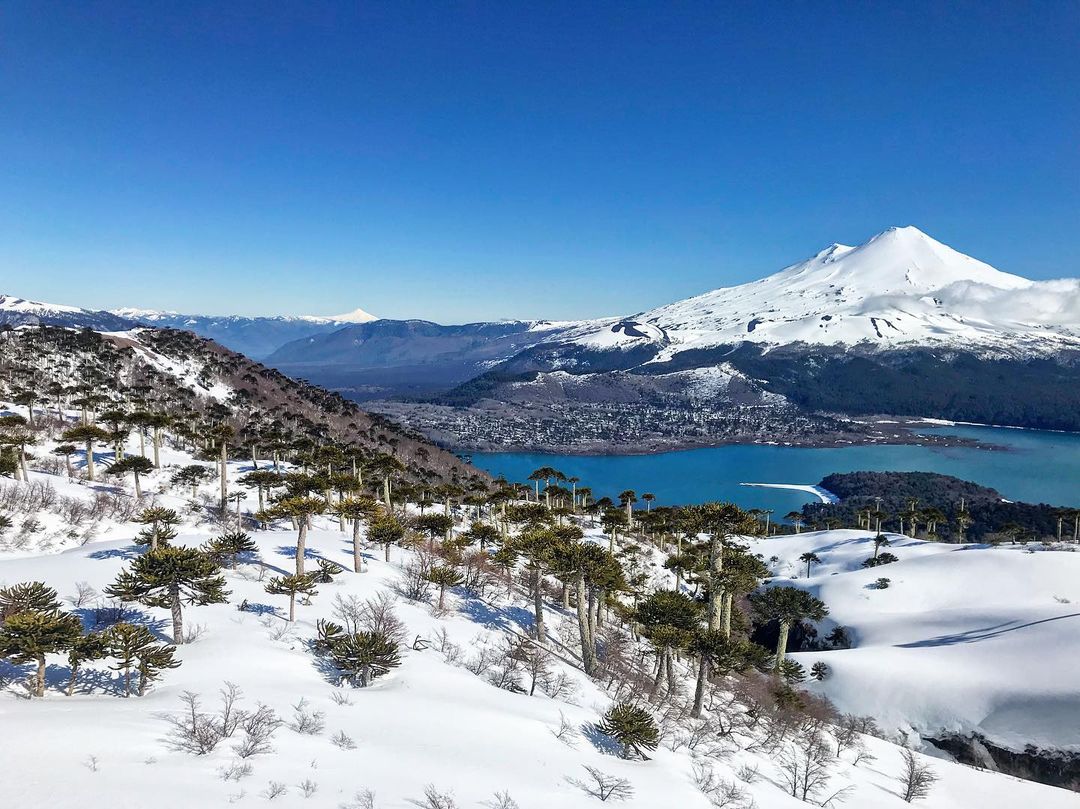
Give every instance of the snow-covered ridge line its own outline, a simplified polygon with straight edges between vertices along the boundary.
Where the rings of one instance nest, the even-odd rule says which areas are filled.
[[[1038,282],[1000,271],[935,240],[914,227],[890,228],[856,248],[835,244],[764,279],[734,287],[722,288],[621,319],[615,325],[599,321],[569,328],[565,340],[593,349],[629,348],[653,343],[658,350],[653,362],[665,362],[683,351],[744,342],[778,345],[797,343],[828,345],[869,344],[892,347],[910,345],[953,345],[959,348],[1017,349],[1017,340],[1023,348],[1041,354],[1080,346],[1080,278]]]

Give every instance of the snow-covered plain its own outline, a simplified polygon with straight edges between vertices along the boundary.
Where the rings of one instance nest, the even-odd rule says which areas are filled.
[[[865,569],[860,564],[873,554],[872,532],[835,529],[752,541],[751,548],[774,562],[775,582],[809,589],[827,604],[831,613],[820,629],[822,636],[838,623],[848,628],[855,648],[792,655],[808,668],[817,660],[828,664],[832,676],[811,688],[828,696],[841,710],[875,716],[887,729],[938,737],[944,732],[977,733],[1018,752],[1029,744],[1057,750],[1080,750],[1080,693],[1069,675],[1080,653],[1080,550],[1068,543],[1051,550],[1035,543],[1028,546],[957,545],[929,542],[889,533],[890,546],[882,549],[899,557],[896,563]],[[821,559],[806,579],[806,566],[798,557],[812,552]],[[891,580],[887,589],[877,589],[874,582],[883,577]]]
[[[288,791],[274,799],[279,806],[350,807],[363,789],[375,792],[375,807],[401,809],[417,805],[427,784],[454,796],[457,807],[492,807],[496,791],[508,793],[521,809],[558,805],[582,809],[600,804],[572,781],[586,777],[585,765],[631,782],[634,792],[625,807],[706,809],[710,804],[693,783],[693,757],[662,744],[649,761],[622,761],[590,729],[611,699],[575,667],[571,656],[556,665],[576,684],[571,696],[523,695],[498,688],[460,665],[487,643],[493,646],[527,631],[532,621],[524,593],[482,601],[454,592],[443,615],[426,602],[410,602],[396,595],[401,566],[411,553],[395,547],[389,564],[378,549],[366,551],[366,572],[341,574],[333,584],[322,585],[310,605],[299,604],[294,626],[285,622],[286,599],[265,594],[263,578],[291,570],[295,534],[283,526],[256,534],[259,561],[226,573],[232,603],[185,609],[186,626],[200,628],[196,640],[179,647],[180,668],[168,672],[141,698],[119,696],[116,673],[93,663],[74,697],[61,693],[68,674],[62,658],[50,657],[49,689],[44,700],[25,700],[14,667],[3,668],[8,683],[0,696],[1,799],[9,806],[48,806],[57,809],[193,808],[214,805],[262,806],[271,801],[272,781]],[[213,710],[226,680],[244,690],[244,708],[265,702],[288,721],[300,700],[324,715],[325,729],[310,736],[283,726],[273,739],[273,752],[247,759],[254,771],[235,782],[222,776],[237,760],[229,739],[208,755],[196,756],[168,749],[164,714],[179,711],[185,690],[201,695],[204,709]],[[308,647],[318,618],[332,617],[336,598],[368,598],[389,593],[407,630],[402,665],[367,689],[342,688]],[[67,537],[51,515],[42,514],[43,528],[18,550],[0,556],[0,585],[41,579],[69,598],[82,582],[100,593],[134,554],[135,524],[103,523],[95,537]],[[1051,809],[1078,805],[1075,794],[943,761],[932,762],[941,780],[924,806],[942,809],[977,806],[993,809],[1030,805]],[[907,806],[899,797],[900,747],[868,736],[864,742],[877,759],[854,765],[846,752],[837,764],[829,790],[852,786],[844,805],[872,809]],[[773,756],[741,751],[708,762],[721,777],[742,785],[758,807],[784,809],[808,805],[784,793]],[[143,481],[146,494],[187,514],[177,542],[196,546],[218,531],[201,509],[188,509],[188,492],[167,487],[168,467]],[[350,545],[333,521],[318,517],[308,543],[310,557],[350,564]],[[118,489],[115,481],[92,484],[32,471],[30,483],[48,482],[62,496],[90,498],[98,488]],[[170,629],[165,609],[139,608],[135,616],[168,641]],[[823,550],[855,540],[843,531],[791,539]],[[859,675],[835,654],[836,684]],[[192,459],[174,449],[165,449],[164,464],[190,463]],[[571,617],[548,605],[554,633]],[[575,730],[569,743],[555,737],[564,720]],[[347,750],[330,741],[340,731],[357,745]],[[230,463],[230,478],[250,470],[250,463]],[[749,784],[737,780],[748,769],[759,773]],[[427,649],[411,649],[415,637],[431,642]],[[867,675],[882,678],[882,667],[868,666]],[[845,615],[845,600],[836,594],[836,611]],[[909,590],[897,575],[896,595]],[[459,646],[461,660],[442,652]],[[592,541],[607,542],[598,530],[591,530]],[[925,672],[914,681],[933,685]],[[89,620],[95,602],[83,606]]]

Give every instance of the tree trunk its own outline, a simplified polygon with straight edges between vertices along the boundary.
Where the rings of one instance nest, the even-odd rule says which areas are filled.
[[[160,460],[161,434],[160,428],[155,428],[153,435],[153,443],[154,465],[156,468],[160,468]]]
[[[140,675],[137,693],[139,697],[145,696],[146,687],[148,682],[148,678],[145,670],[140,669]]]
[[[731,622],[733,606],[733,593],[726,592],[724,598],[724,605],[722,627],[723,634],[726,639],[730,639],[731,635]]]
[[[40,697],[44,697],[45,686],[46,660],[44,654],[37,658],[37,667],[34,692],[35,696]]]
[[[289,614],[289,621],[294,623],[295,611],[295,602],[296,592],[290,593]]]
[[[77,681],[78,669],[78,665],[76,665],[71,667],[68,685],[66,691],[67,696],[73,696]]]
[[[392,512],[391,492],[390,485],[390,478],[388,475],[384,477],[383,486],[385,503],[388,511]]]
[[[784,620],[780,622],[776,654],[773,669],[774,671],[778,671],[785,658],[786,650],[790,628],[790,624]]]
[[[22,470],[23,480],[28,482],[29,478],[28,471],[25,447],[19,447],[20,465]]]
[[[384,543],[385,558],[385,562],[388,563],[391,561],[390,556],[390,543]]]
[[[546,635],[544,621],[540,571],[535,569],[531,571],[533,596],[535,617],[535,622],[537,641],[540,643],[546,643]]]
[[[220,454],[220,479],[221,507],[223,511],[227,508],[227,443],[222,439]]]
[[[179,585],[174,583],[170,587],[170,603],[173,628],[174,644],[179,645],[184,644],[183,629],[182,610]]]
[[[305,562],[306,542],[308,527],[307,520],[302,516],[299,521],[296,555],[296,575],[303,575],[305,571],[304,566]]]
[[[65,460],[66,474],[69,479],[73,477],[73,472],[70,455],[65,455]]]
[[[140,477],[138,472],[135,472],[134,475],[135,491],[136,499],[141,499],[142,495]]]
[[[362,572],[362,558],[360,542],[360,522],[359,518],[353,518],[352,542],[353,552],[354,572],[358,573]]]
[[[723,601],[724,590],[721,585],[721,578],[723,571],[723,543],[718,534],[714,532],[710,537],[709,562],[710,574],[709,578],[708,627],[711,631],[720,629],[722,621]]]
[[[698,671],[693,707],[691,713],[691,717],[698,718],[701,716],[708,675],[709,665],[709,661],[707,655],[701,655]]]
[[[585,673],[591,677],[594,673],[597,665],[595,642],[592,634],[590,621],[587,610],[588,606],[584,576],[580,573],[575,579],[576,601],[576,607],[582,651],[582,662]]]

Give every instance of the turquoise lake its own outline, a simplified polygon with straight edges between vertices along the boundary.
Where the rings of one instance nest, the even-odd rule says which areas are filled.
[[[735,445],[648,455],[588,456],[527,453],[474,453],[474,465],[513,481],[525,482],[529,474],[539,466],[549,465],[593,488],[595,496],[613,496],[626,488],[656,494],[655,506],[729,499],[743,506],[774,509],[780,516],[815,498],[805,492],[747,487],[740,483],[816,484],[829,473],[856,471],[927,471],[947,474],[995,488],[1007,499],[1058,505],[1080,505],[1080,435],[979,426],[951,426],[919,430],[924,434],[954,435],[1004,447],[998,450],[976,448],[909,445],[882,445],[835,448],[798,448],[761,445]]]

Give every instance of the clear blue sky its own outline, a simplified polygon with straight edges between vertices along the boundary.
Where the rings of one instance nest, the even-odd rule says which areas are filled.
[[[359,306],[382,316],[431,318],[445,322],[512,317],[573,317],[631,312],[767,274],[834,241],[857,243],[888,226],[910,224],[1002,269],[1038,278],[1080,275],[1080,11],[1078,3],[432,3],[58,3],[5,0],[0,12],[0,292],[97,308],[133,305],[215,313],[335,313]]]

